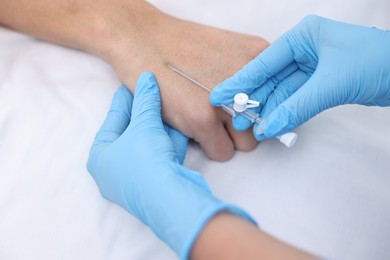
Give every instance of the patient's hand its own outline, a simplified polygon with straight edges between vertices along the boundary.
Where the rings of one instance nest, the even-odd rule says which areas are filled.
[[[254,149],[257,143],[252,134],[251,128],[244,132],[237,132],[232,128],[230,116],[220,109],[211,106],[208,99],[209,93],[185,79],[168,68],[166,64],[171,64],[203,84],[211,88],[224,80],[253,58],[267,46],[267,42],[260,38],[242,34],[230,32],[176,19],[166,15],[151,7],[149,13],[144,15],[145,19],[138,24],[139,31],[135,34],[131,31],[133,24],[128,29],[125,25],[116,32],[119,37],[112,42],[109,49],[104,51],[103,55],[114,67],[122,81],[134,92],[136,79],[142,71],[153,71],[158,81],[162,96],[162,110],[165,121],[199,143],[202,148],[209,157],[216,160],[227,160],[233,155],[234,148],[245,151]]]
[[[260,38],[221,30],[177,19],[163,13],[142,0],[127,0],[105,1],[83,0],[76,1],[42,0],[28,1],[24,0],[0,1],[0,24],[25,32],[40,38],[93,53],[107,60],[114,68],[120,79],[134,92],[136,79],[142,71],[150,71],[155,74],[161,89],[163,117],[166,122],[197,141],[210,158],[218,160],[225,160],[231,157],[235,148],[242,150],[252,150],[257,144],[250,130],[239,133],[233,130],[229,116],[219,109],[211,106],[208,100],[208,93],[171,71],[166,65],[171,64],[211,88],[233,74],[266,47],[267,43]]]

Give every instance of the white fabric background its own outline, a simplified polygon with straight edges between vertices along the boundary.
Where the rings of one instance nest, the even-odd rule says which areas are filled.
[[[119,84],[118,79],[107,64],[89,55],[36,40],[0,27],[0,259],[175,259],[175,255],[144,226],[125,211],[101,198],[97,188],[85,168],[90,145],[105,116],[113,93]],[[243,207],[260,223],[261,228],[285,241],[325,257],[336,259],[390,259],[390,108],[343,106],[323,113],[297,130],[300,136],[296,145],[290,150],[273,140],[262,142],[255,151],[248,153],[237,152],[232,160],[222,163],[209,161],[195,145],[190,146],[185,165],[203,173],[214,192],[223,199]],[[352,23],[390,29],[390,2],[386,0],[338,0],[318,1],[302,0],[292,1],[262,0],[190,0],[186,1],[155,0],[151,2],[165,11],[179,17],[232,30],[260,35],[271,42],[295,24],[307,14],[312,13]]]

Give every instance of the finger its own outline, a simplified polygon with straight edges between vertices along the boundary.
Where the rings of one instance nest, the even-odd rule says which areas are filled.
[[[97,134],[95,138],[93,146],[96,146],[102,144],[108,144],[114,142],[125,130],[128,126],[131,118],[131,109],[133,101],[133,97],[129,90],[123,85],[115,92],[113,97],[111,106],[109,111],[103,124]]]
[[[287,78],[295,72],[299,70],[298,66],[294,61],[281,71],[269,79],[252,93],[249,98],[259,101],[261,105],[265,105],[269,97],[273,92],[276,87]]]
[[[294,53],[286,40],[282,37],[281,37],[246,65],[234,75],[215,87],[210,94],[210,103],[215,106],[219,106],[222,104],[232,103],[234,95],[239,92],[243,92],[249,94],[256,88],[262,85],[269,79],[290,65],[294,60]]]
[[[305,73],[299,70],[288,77],[281,82],[274,90],[269,96],[260,114],[260,117],[263,118],[267,117],[273,110],[287,99],[308,80],[309,76]],[[262,132],[262,128],[258,129],[258,124],[255,124],[253,133],[255,137],[259,142],[266,138]]]
[[[280,104],[288,98],[301,87],[303,86],[305,82],[309,79],[308,75],[302,71],[298,70],[288,77],[281,82],[280,83],[269,96],[267,100],[262,109],[260,116],[264,118],[265,117]]]
[[[252,122],[251,121],[240,114],[236,115],[238,116],[232,117],[232,124],[235,131],[239,131],[240,132],[247,130],[252,124]]]
[[[337,88],[337,74],[332,78],[324,78],[320,76],[321,74],[316,72],[307,82],[292,95],[273,110],[265,119],[262,130],[267,138],[271,138],[285,133],[297,127],[324,110],[341,104],[344,98],[339,96],[340,94]]]
[[[225,127],[227,130],[233,142],[235,149],[241,151],[250,151],[254,149],[257,146],[258,142],[252,133],[252,127],[248,127],[245,131],[236,131],[230,124],[226,124]]]
[[[163,129],[163,125],[161,117],[161,102],[159,90],[157,83],[155,78],[151,72],[143,72],[139,77],[137,81],[134,97],[134,100],[132,110],[132,116],[131,125],[134,127],[158,127],[159,129]]]
[[[188,146],[188,137],[183,134],[179,131],[172,127],[166,124],[164,124],[165,131],[167,132],[169,136],[173,143],[177,158],[181,165],[184,161],[185,157]]]
[[[194,138],[199,144],[202,149],[205,153],[210,159],[220,161],[224,161],[229,159],[233,156],[234,150],[234,145],[232,140],[230,136],[224,126],[222,122],[217,121],[212,124],[208,124],[205,129],[201,129],[195,134]]]

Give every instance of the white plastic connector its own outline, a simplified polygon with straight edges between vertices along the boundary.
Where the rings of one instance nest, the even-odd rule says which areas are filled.
[[[242,112],[246,110],[248,108],[252,108],[257,107],[261,104],[257,101],[253,100],[249,100],[249,98],[247,94],[243,93],[237,93],[234,97],[234,101],[233,106],[234,110],[238,112]]]
[[[293,146],[295,143],[297,139],[298,135],[294,132],[289,132],[287,133],[277,137],[281,143],[282,143],[287,147],[289,148]]]
[[[289,132],[282,135],[275,137],[280,140],[279,141],[287,147],[289,148],[293,146],[297,140],[298,136],[295,132]],[[261,134],[263,134],[262,129],[262,125],[264,124],[259,124],[259,125],[256,130],[256,133],[260,135]]]
[[[250,101],[248,95],[244,93],[237,93],[234,97],[233,110],[241,114],[253,122],[257,122],[259,124],[256,130],[257,135],[258,134],[263,134],[262,130],[263,122],[261,118],[259,118],[257,114],[253,115],[251,110],[245,111],[249,108],[257,107],[261,104],[257,101],[251,100]],[[280,136],[277,136],[277,139],[288,148],[292,147],[295,143],[297,139],[297,134],[293,132],[289,132]],[[232,111],[228,111],[224,109],[226,111],[231,115],[233,116]]]

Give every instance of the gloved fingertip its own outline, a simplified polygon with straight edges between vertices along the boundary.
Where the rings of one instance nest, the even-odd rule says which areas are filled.
[[[138,80],[139,81],[145,81],[150,80],[155,81],[155,78],[153,73],[148,71],[144,71],[146,72],[142,72],[139,77]]]
[[[133,96],[126,86],[122,84],[116,91],[113,96],[110,108],[110,111],[120,111],[124,113],[130,117],[132,104],[133,100]]]
[[[185,155],[177,155],[177,159],[179,164],[182,165],[183,165],[185,159]]]
[[[260,142],[261,141],[265,140],[267,138],[263,135],[265,134],[259,134],[261,135],[254,134],[256,140]]]
[[[159,89],[157,82],[154,76],[151,72],[143,72],[138,78],[136,87],[135,91],[133,109],[138,112],[146,110],[149,108],[161,108],[161,101]]]
[[[248,129],[252,124],[250,120],[247,119],[241,115],[237,115],[237,116],[232,118],[233,128],[237,131],[244,131]]]
[[[126,85],[122,84],[121,84],[116,92],[119,93],[123,94],[124,95],[131,95],[131,93],[128,89]]]
[[[263,125],[262,128],[263,133],[266,138],[273,138],[279,135],[288,131],[289,129],[289,122],[288,118],[281,113],[275,114],[276,113],[271,113],[271,115],[265,120]]]
[[[121,84],[123,85],[120,85],[118,89],[115,92],[113,96],[113,101],[114,101],[121,98],[122,97],[128,98],[132,98],[132,95],[125,85]]]
[[[150,94],[155,94],[159,93],[159,89],[157,83],[157,82],[152,72],[143,72],[138,78],[135,91],[135,95]]]
[[[157,123],[158,125],[162,127],[161,114],[161,100],[158,85],[154,76],[151,72],[143,72],[138,78],[136,87],[135,91],[134,100],[132,108],[132,121],[134,124],[146,121],[153,124]]]
[[[221,104],[221,97],[220,92],[218,86],[214,88],[211,92],[209,96],[209,100],[210,104],[214,106],[219,106],[217,107],[221,106],[222,102]]]
[[[237,92],[233,89],[231,81],[231,78],[229,78],[224,81],[216,86],[211,92],[209,98],[210,104],[214,106],[221,106],[221,104],[229,104],[233,103],[233,100],[234,96]]]
[[[122,84],[116,91],[113,96],[111,105],[106,117],[100,129],[96,135],[93,146],[99,145],[103,143],[105,144],[114,142],[125,130],[128,126],[131,118],[131,113],[133,101],[133,97],[129,90]]]

